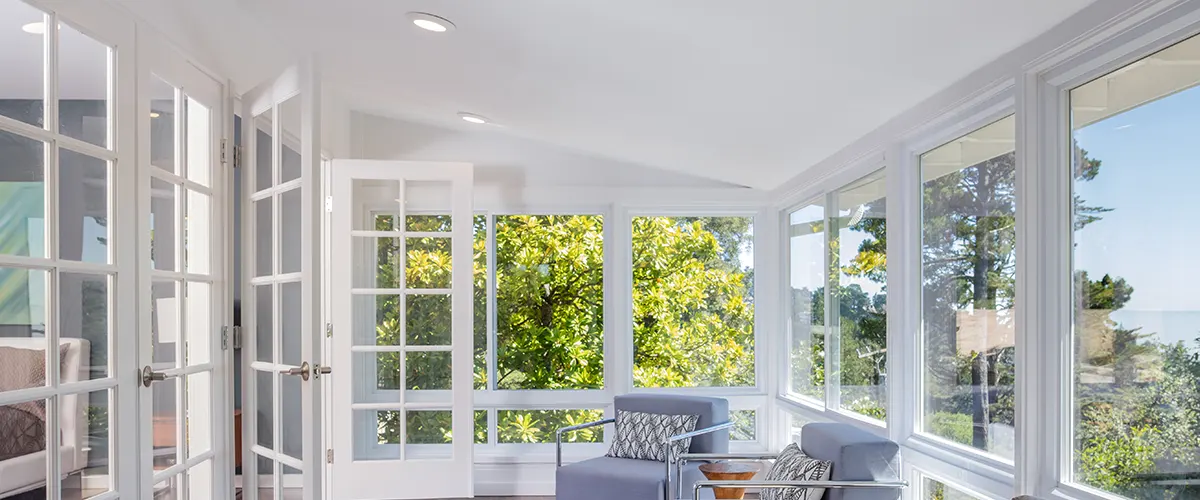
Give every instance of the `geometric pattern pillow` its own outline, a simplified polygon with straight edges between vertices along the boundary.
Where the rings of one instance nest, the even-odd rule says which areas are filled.
[[[694,431],[699,419],[699,415],[668,415],[618,410],[615,425],[615,435],[606,456],[611,457],[666,462],[667,458],[664,443],[669,437]],[[689,448],[691,439],[687,438],[673,443],[672,456],[677,457]]]
[[[0,406],[0,461],[33,453],[44,450],[46,445],[45,419],[27,410],[33,403],[23,403],[19,405]],[[35,405],[44,411],[43,402],[38,400]]]
[[[791,443],[780,453],[766,477],[765,481],[824,481],[830,478],[832,467],[832,462],[818,460],[805,455],[795,443]],[[825,488],[792,488],[780,489],[770,488],[761,490],[760,500],[819,500],[825,492]]]

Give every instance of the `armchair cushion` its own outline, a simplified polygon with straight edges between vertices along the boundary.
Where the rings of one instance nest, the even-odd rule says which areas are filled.
[[[830,479],[831,467],[831,462],[812,458],[804,454],[796,444],[792,443],[787,446],[778,456],[766,477],[768,481],[823,481]],[[762,500],[818,500],[822,498],[826,488],[790,488],[788,489],[764,489],[761,493]]]
[[[832,462],[831,480],[866,481],[899,481],[899,467],[898,463],[899,445],[894,442],[854,426],[840,423],[809,423],[802,428],[800,445],[803,452],[809,456]],[[827,493],[828,500],[894,500],[900,498],[900,489],[830,489]]]
[[[669,437],[695,431],[699,415],[670,415],[618,410],[615,425],[615,436],[611,446],[606,455],[608,457],[666,462],[668,458],[664,444]],[[686,451],[692,438],[688,438],[672,443],[672,456],[677,456]]]
[[[600,457],[560,467],[556,472],[556,498],[560,500],[664,500],[666,474],[664,464],[660,462],[604,457]],[[705,478],[698,470],[698,464],[688,464],[683,471],[683,481],[686,486]],[[690,498],[692,492],[690,487],[684,487],[684,496]],[[705,490],[703,498],[712,498],[711,490]]]

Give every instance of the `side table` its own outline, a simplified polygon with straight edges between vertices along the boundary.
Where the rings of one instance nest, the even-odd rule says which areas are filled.
[[[759,472],[759,468],[750,464],[725,462],[700,464],[699,469],[708,480],[720,481],[727,480],[749,480]],[[738,500],[744,497],[745,488],[714,488],[714,496],[718,499],[729,499]]]

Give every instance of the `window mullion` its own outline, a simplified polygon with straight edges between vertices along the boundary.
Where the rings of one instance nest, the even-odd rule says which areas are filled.
[[[838,240],[835,221],[839,214],[837,207],[838,197],[836,191],[831,191],[827,196],[824,229],[826,235],[825,264],[824,310],[826,330],[824,365],[825,375],[825,404],[827,409],[840,409],[840,376],[839,372],[840,362],[840,320],[838,299],[834,290],[838,285],[838,274],[835,270]]]
[[[497,337],[496,304],[496,255],[495,216],[489,212],[486,216],[486,226],[487,294],[486,306],[487,310],[486,319],[487,323],[486,374],[487,379],[485,390],[496,390],[497,375],[496,356]],[[494,431],[495,423],[495,418],[489,418],[489,425]],[[494,411],[490,415],[494,415]]]

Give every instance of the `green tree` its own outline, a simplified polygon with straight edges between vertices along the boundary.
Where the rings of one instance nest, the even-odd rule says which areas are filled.
[[[748,242],[749,218],[688,219],[667,217],[634,217],[632,230],[633,278],[634,382],[638,387],[754,386],[754,316],[752,287],[740,262],[741,249]]]
[[[495,217],[496,259],[497,389],[598,389],[603,387],[603,307],[604,303],[603,260],[603,220],[601,216],[535,216],[514,215]]]

